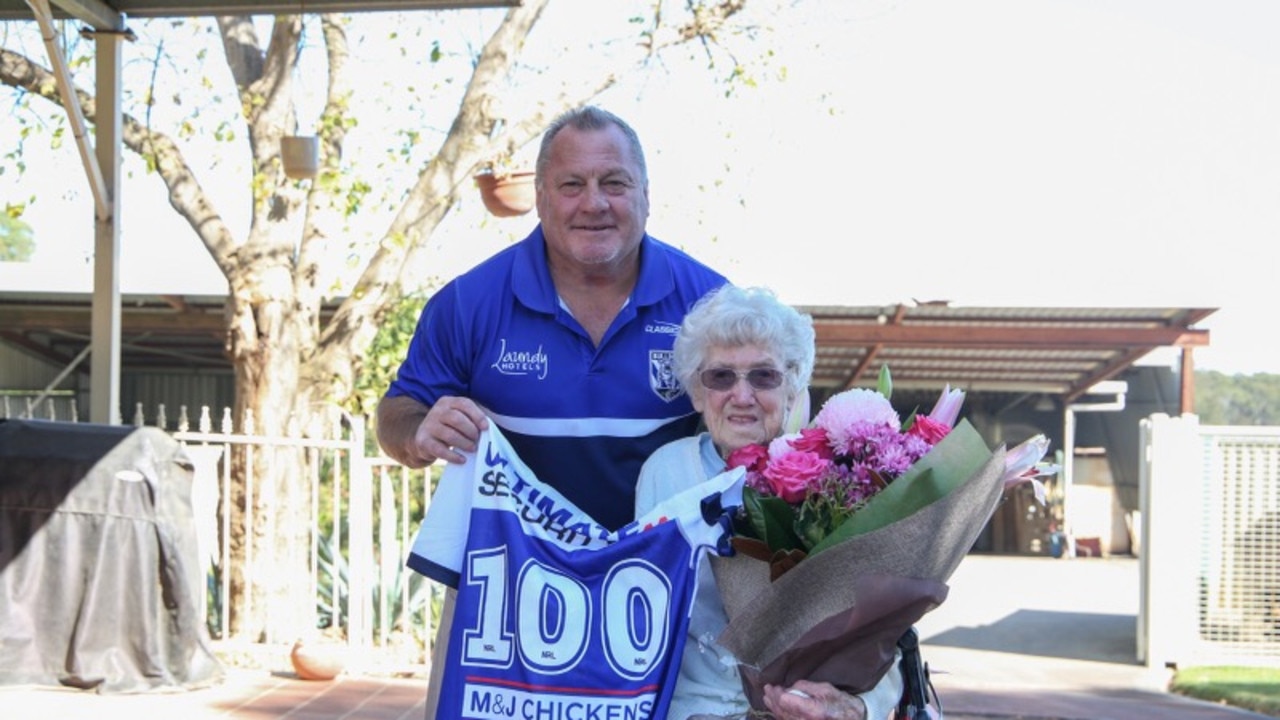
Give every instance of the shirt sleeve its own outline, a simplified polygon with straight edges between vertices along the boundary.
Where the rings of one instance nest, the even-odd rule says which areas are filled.
[[[390,384],[387,395],[392,397],[406,395],[431,406],[443,396],[469,396],[471,380],[468,359],[473,342],[469,330],[469,323],[459,314],[458,288],[456,281],[447,285],[429,299],[420,315],[404,359],[394,381]]]
[[[860,695],[866,707],[868,720],[887,720],[895,710],[905,690],[905,683],[900,669],[901,651],[897,650],[893,662],[874,688],[867,692]]]

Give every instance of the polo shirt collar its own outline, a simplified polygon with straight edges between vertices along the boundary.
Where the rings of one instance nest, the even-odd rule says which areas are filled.
[[[514,266],[512,270],[512,285],[515,296],[523,304],[533,310],[549,314],[556,314],[559,302],[546,259],[546,241],[540,224],[517,247]],[[668,249],[647,234],[642,239],[640,248],[640,269],[636,286],[631,295],[631,304],[638,306],[650,305],[659,301],[674,289],[674,281]]]

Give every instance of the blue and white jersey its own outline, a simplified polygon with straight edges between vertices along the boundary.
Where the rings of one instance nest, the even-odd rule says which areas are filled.
[[[678,250],[647,236],[642,240],[638,282],[627,305],[621,310],[598,347],[558,299],[546,261],[545,241],[540,227],[519,244],[505,250],[447,284],[430,299],[422,313],[409,350],[388,395],[408,395],[430,406],[444,396],[466,396],[476,401],[496,423],[525,462],[585,512],[612,530],[632,519],[635,484],[643,461],[660,445],[695,433],[699,419],[671,371],[671,352],[676,333],[688,309],[707,292],[724,284],[726,279]],[[551,471],[570,457],[581,472],[569,478],[558,477]]]
[[[659,504],[648,514],[611,533],[530,472],[498,430],[490,429],[465,464],[447,466],[409,556],[410,568],[458,588],[437,717],[483,720],[519,718],[627,718],[633,720],[665,717],[679,669],[701,552],[728,552],[728,509],[741,505],[742,469],[725,473]],[[575,473],[575,464],[567,461],[559,472]]]

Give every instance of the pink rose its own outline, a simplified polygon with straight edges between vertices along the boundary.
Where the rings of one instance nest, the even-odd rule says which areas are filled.
[[[825,430],[815,427],[802,429],[798,436],[790,439],[790,446],[798,451],[813,453],[825,459],[829,460],[834,457],[834,452],[831,447]]]
[[[738,467],[744,467],[750,472],[762,472],[768,459],[768,451],[766,447],[756,444],[751,444],[735,450],[728,455],[726,469],[731,470]]]
[[[814,452],[793,451],[773,458],[765,468],[763,474],[774,494],[789,503],[799,503],[803,501],[811,487],[816,487],[818,482],[827,472],[831,464]]]
[[[929,416],[917,416],[907,434],[918,436],[931,446],[936,444],[950,432],[950,426],[933,419]]]

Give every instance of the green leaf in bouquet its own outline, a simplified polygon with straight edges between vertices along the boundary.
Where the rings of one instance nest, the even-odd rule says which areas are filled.
[[[887,364],[882,364],[877,381],[877,392],[887,399],[891,399],[892,393],[892,381],[890,371]]]
[[[917,417],[917,412],[914,408],[909,415],[903,420],[900,426],[900,430],[905,433],[905,432],[909,431],[914,424]]]
[[[961,485],[984,465],[992,453],[968,420],[961,420],[948,434],[911,468],[870,499],[857,511],[810,551],[810,555],[816,554],[849,538],[875,530],[907,517],[945,496]]]
[[[796,513],[794,508],[782,499],[775,496],[764,496],[752,488],[747,487],[743,489],[743,505],[752,533],[772,550],[804,549],[804,545],[793,529],[796,523]]]
[[[811,494],[800,507],[796,515],[795,530],[803,544],[804,549],[808,550],[819,544],[822,540],[849,517],[849,511],[834,499],[826,495]]]

